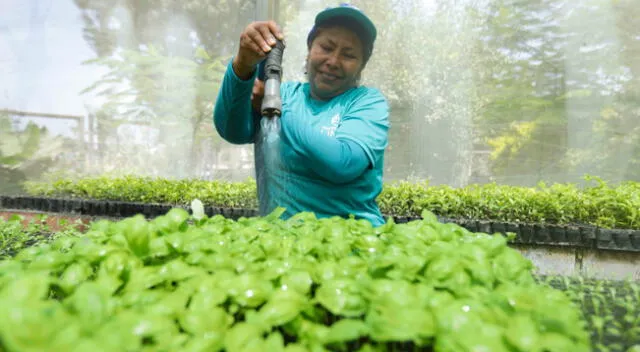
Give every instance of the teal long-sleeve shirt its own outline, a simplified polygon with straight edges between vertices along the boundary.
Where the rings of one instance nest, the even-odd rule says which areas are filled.
[[[301,211],[314,212],[318,217],[345,216],[353,215],[357,218],[367,219],[375,226],[385,223],[375,200],[382,188],[382,166],[384,162],[384,150],[387,146],[388,116],[388,106],[384,97],[375,89],[364,87],[353,88],[329,101],[319,101],[311,98],[308,83],[287,82],[281,83],[282,115],[279,120],[281,127],[279,138],[272,142],[268,142],[261,127],[261,117],[252,110],[250,99],[256,73],[245,81],[236,76],[230,62],[226,70],[214,109],[214,124],[219,134],[227,141],[234,144],[254,144],[256,174],[260,212],[263,216],[279,206],[286,209],[284,216],[289,217]]]

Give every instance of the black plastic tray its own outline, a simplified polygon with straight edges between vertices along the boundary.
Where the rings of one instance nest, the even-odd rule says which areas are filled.
[[[518,223],[482,220],[468,219],[455,219],[438,217],[439,221],[455,223],[473,232],[496,233],[514,232],[517,236],[512,243],[518,244],[568,247],[631,252],[640,252],[640,230],[616,229],[607,229],[584,224],[564,225],[541,223]],[[142,213],[145,217],[152,218],[164,214],[174,207],[179,207],[189,211],[189,206],[182,205],[69,198],[58,198],[19,196],[0,196],[0,209],[24,210],[85,215],[89,216],[120,217],[127,217]],[[205,206],[204,211],[209,216],[220,215],[236,220],[242,217],[251,217],[260,215],[256,209],[232,208]],[[417,217],[397,216],[390,214],[384,214],[387,218],[392,217],[396,223],[404,223],[421,219]]]

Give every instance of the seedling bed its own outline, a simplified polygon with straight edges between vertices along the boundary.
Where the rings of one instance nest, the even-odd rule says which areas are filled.
[[[640,252],[640,230],[618,229],[609,229],[583,224],[566,225],[531,223],[519,223],[481,220],[473,219],[456,219],[437,216],[439,221],[457,224],[473,232],[494,233],[504,233],[511,232],[516,234],[513,244],[553,246],[613,251]],[[38,197],[26,196],[0,196],[0,209],[27,210],[67,214],[77,214],[89,216],[113,218],[122,218],[141,214],[148,218],[154,218],[164,214],[172,208],[181,208],[189,211],[189,206],[181,205],[135,202],[94,200],[90,199]],[[258,216],[257,210],[253,209],[204,206],[204,212],[209,216],[221,215],[232,220]],[[405,223],[420,219],[420,217],[397,216],[392,214],[385,214],[386,218],[393,218],[396,223]]]
[[[625,352],[636,344],[640,344],[639,334],[640,330],[640,316],[638,312],[640,305],[640,297],[638,293],[638,284],[630,282],[559,277],[535,277],[539,283],[545,283],[554,288],[567,292],[572,301],[580,308],[588,325],[588,329],[595,351],[618,351]],[[372,350],[399,351],[433,351],[433,346],[416,348],[411,343],[395,342],[382,344],[378,343],[371,344],[369,339],[365,337],[349,342],[341,347],[347,350],[357,350],[366,346],[385,347],[381,349],[369,349]],[[336,316],[325,310],[321,313],[325,315],[324,323],[329,326],[345,318]],[[294,341],[295,337],[288,334],[286,330],[276,329],[283,337],[285,341]],[[50,238],[43,228],[32,233],[33,236],[41,236],[45,238]],[[29,240],[24,242],[24,248],[32,245],[36,242]],[[245,319],[245,315],[235,315],[236,319]],[[190,219],[189,223],[193,225],[194,221]],[[256,221],[247,219],[241,221]]]

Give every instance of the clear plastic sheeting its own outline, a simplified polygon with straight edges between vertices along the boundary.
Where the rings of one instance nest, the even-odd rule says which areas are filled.
[[[640,26],[637,21],[640,12],[637,0],[604,1],[532,0],[445,0],[352,1],[376,22],[379,32],[372,59],[364,71],[362,83],[380,88],[391,105],[391,127],[385,163],[386,181],[410,179],[455,186],[492,182],[528,186],[540,182],[580,182],[586,173],[613,181],[640,180]],[[74,0],[29,0],[3,0],[0,7],[0,133],[0,193],[18,193],[24,180],[40,180],[63,175],[72,177],[107,174],[131,174],[179,178],[242,180],[253,176],[253,147],[232,145],[219,138],[212,124],[212,113],[223,72],[237,48],[239,34],[247,24],[266,15],[277,20],[285,31],[287,47],[283,60],[284,80],[304,80],[307,34],[318,11],[339,2],[303,0],[206,1]]]

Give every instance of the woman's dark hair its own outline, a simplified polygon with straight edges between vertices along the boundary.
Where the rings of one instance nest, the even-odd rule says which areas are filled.
[[[307,41],[308,50],[310,49],[313,42],[319,33],[321,29],[324,29],[332,27],[339,26],[346,28],[354,32],[359,38],[362,44],[363,50],[363,67],[365,66],[372,54],[373,48],[373,42],[366,31],[362,27],[352,20],[346,17],[334,17],[313,27],[308,36]]]

